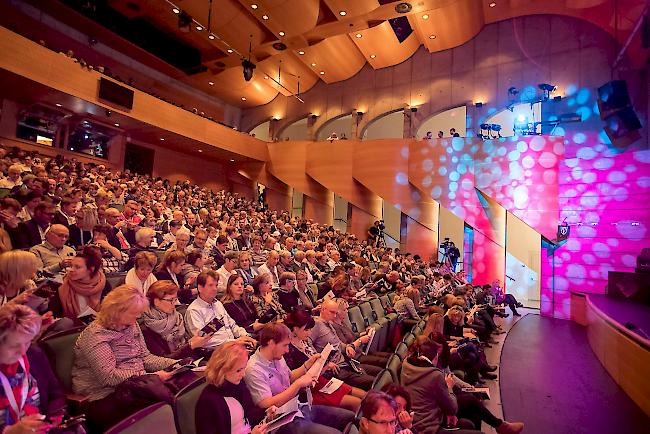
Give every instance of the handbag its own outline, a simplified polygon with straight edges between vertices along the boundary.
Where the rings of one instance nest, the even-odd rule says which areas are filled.
[[[148,402],[154,403],[157,402],[164,402],[172,405],[175,393],[179,390],[172,390],[177,388],[172,384],[167,382],[163,382],[159,376],[155,374],[145,374],[132,377],[124,381],[117,386],[115,392],[116,401],[123,403]]]

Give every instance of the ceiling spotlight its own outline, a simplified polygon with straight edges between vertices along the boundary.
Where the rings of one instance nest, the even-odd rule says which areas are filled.
[[[429,15],[428,14],[424,14],[422,17],[423,20],[427,20],[429,19]]]
[[[234,159],[230,159],[230,162],[235,162],[235,160]]]
[[[208,37],[210,40],[214,40],[216,38],[214,34],[210,34]]]
[[[54,104],[57,106],[55,107],[62,107],[62,104],[58,103]]]
[[[180,13],[180,10],[177,8],[175,7],[172,9],[173,13],[178,14]]]
[[[265,81],[266,80],[269,78],[266,74],[264,77]]]
[[[197,25],[196,28],[197,31],[202,31],[203,29],[204,28],[200,25]]]
[[[406,2],[400,2],[394,7],[395,11],[401,14],[409,13],[412,9],[412,5]]]
[[[301,50],[301,51],[298,52],[299,55],[304,55],[305,53],[305,52]]]
[[[211,86],[215,85],[214,84],[214,82],[210,81],[207,83]]]
[[[243,101],[246,101],[247,100],[246,97],[241,97],[242,102]]]
[[[373,55],[370,55],[371,60],[372,59],[376,58],[376,55],[372,54]]]
[[[256,9],[258,8],[258,5],[256,4],[251,4],[251,8],[255,10]]]
[[[348,12],[341,10],[343,11],[339,11],[339,15],[341,16],[345,16],[347,13]]]
[[[200,153],[201,153],[204,151],[201,149],[196,150]]]
[[[354,36],[357,38],[362,38],[362,34],[358,33]]]
[[[316,66],[316,63],[311,63],[311,66],[314,67]]]
[[[191,30],[191,26],[193,22],[193,20],[191,16],[185,12],[181,11],[178,17],[178,27],[181,32],[185,33],[189,33]]]
[[[247,59],[242,60],[243,73],[245,81],[249,81],[251,80],[253,75],[253,71],[256,67],[256,65],[249,60]]]
[[[435,35],[431,35],[430,34],[429,39],[434,40],[432,39],[436,39],[436,36]]]
[[[325,73],[325,71],[320,71],[320,75],[324,75]]]
[[[266,15],[264,15],[261,17],[265,20],[268,20],[269,18],[269,16],[265,14]]]
[[[284,35],[285,37],[285,32],[281,31],[279,32],[279,36],[283,37]]]
[[[494,8],[496,6],[496,2],[491,2],[489,5],[490,8]]]
[[[121,125],[118,123],[114,123],[115,126],[118,127]]]
[[[165,138],[160,138],[160,141],[165,141]]]
[[[231,49],[227,49],[228,54],[229,53],[233,53],[233,50]]]

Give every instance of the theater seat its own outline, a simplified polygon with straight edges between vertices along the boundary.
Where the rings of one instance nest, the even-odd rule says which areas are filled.
[[[156,403],[139,411],[125,419],[106,431],[105,434],[141,434],[147,432],[154,434],[175,434],[176,430],[174,424],[174,416],[171,406],[165,403]]]
[[[125,283],[126,274],[128,273],[124,272],[119,272],[117,273],[112,273],[106,274],[106,279],[113,289]]]
[[[318,293],[318,287],[316,283],[311,283],[307,284],[308,287],[311,291],[313,295],[314,299],[317,299]]]
[[[343,433],[346,434],[358,434],[359,432],[358,428],[357,427],[354,422],[351,422],[345,429]]]
[[[391,343],[392,336],[398,323],[398,315],[395,313],[387,313],[385,310],[381,300],[377,298],[378,299],[372,299],[370,302],[374,312],[381,318],[385,318],[388,323],[388,329],[386,333],[386,341],[381,347],[384,352]]]
[[[383,351],[385,348],[388,338],[389,323],[387,319],[382,317],[380,318],[374,310],[369,302],[365,302],[358,305],[364,318],[370,321],[370,327],[374,328],[377,334],[374,339],[370,347],[370,352]]]
[[[415,336],[413,333],[409,333],[403,337],[403,343],[405,343],[407,347],[411,345],[411,343],[415,340]]]
[[[174,408],[174,414],[177,430],[179,434],[196,434],[195,415],[195,408],[201,393],[207,384],[204,378],[198,378],[195,382],[190,384],[179,391],[175,397]],[[159,433],[151,433],[155,434]]]
[[[366,330],[366,325],[362,314],[358,306],[353,306],[348,309],[348,316],[353,332],[359,334]]]
[[[399,383],[401,368],[402,361],[397,354],[392,354],[386,363],[386,368],[391,374],[393,381]]]
[[[379,373],[375,379],[372,385],[371,389],[374,390],[381,390],[384,386],[393,382],[393,379],[391,373],[387,370],[385,369]]]
[[[71,392],[72,388],[72,380],[71,375],[74,359],[74,347],[78,337],[85,326],[59,332],[38,343],[47,355],[54,373],[66,392]]]
[[[394,306],[394,299],[396,296],[395,292],[390,292],[392,293],[388,293],[387,295],[392,306],[393,304]]]
[[[404,342],[400,342],[396,348],[394,354],[398,356],[402,361],[406,358],[408,351],[408,347]]]

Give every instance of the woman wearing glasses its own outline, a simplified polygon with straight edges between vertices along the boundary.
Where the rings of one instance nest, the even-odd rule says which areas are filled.
[[[212,335],[194,336],[188,339],[183,316],[175,309],[178,302],[178,288],[171,280],[160,280],[151,285],[147,294],[149,302],[149,308],[143,313],[141,318],[143,335],[148,348],[153,354],[178,359],[195,356],[195,350],[203,347],[209,340]]]

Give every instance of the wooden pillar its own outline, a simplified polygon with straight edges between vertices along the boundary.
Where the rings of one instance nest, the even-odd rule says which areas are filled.
[[[318,119],[318,116],[312,114],[308,116],[307,121],[307,139],[311,141],[315,141],[316,139],[316,130],[315,125]]]
[[[361,131],[360,132],[359,126],[363,118],[363,112],[361,112],[353,111],[352,114],[351,119],[352,117],[351,135],[350,139],[361,139],[360,135]]]
[[[269,131],[268,136],[270,141],[274,141],[278,138],[276,136],[279,130],[279,120],[274,118],[272,118],[269,122]]]

